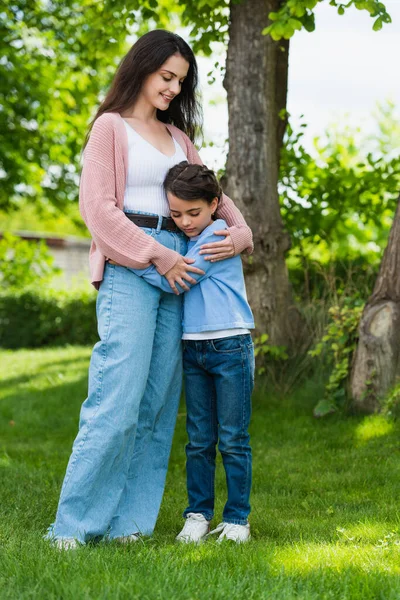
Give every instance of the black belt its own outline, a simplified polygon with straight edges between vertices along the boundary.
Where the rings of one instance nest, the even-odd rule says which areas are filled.
[[[139,214],[124,213],[129,219],[135,224],[140,227],[144,227],[148,228],[157,229],[158,225],[159,218],[156,216],[150,216]],[[162,217],[161,229],[173,232],[180,232],[180,229],[176,225],[172,218],[168,217]]]

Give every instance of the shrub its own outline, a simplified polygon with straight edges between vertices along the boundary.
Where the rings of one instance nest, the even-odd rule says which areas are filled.
[[[400,384],[398,383],[394,388],[390,390],[383,402],[383,407],[382,411],[385,416],[397,419],[400,417]]]
[[[97,340],[96,315],[95,306],[96,296],[94,291],[77,289],[71,291],[48,288],[41,289],[37,286],[31,286],[22,290],[5,290],[0,293],[0,346],[9,349],[36,347],[51,345],[80,344],[92,344]]]
[[[8,288],[19,288],[40,283],[45,283],[51,280],[55,275],[60,273],[60,269],[54,266],[54,259],[50,253],[46,244],[44,241],[36,242],[24,240],[9,233],[4,233],[3,237],[0,241],[0,282],[3,289]]]
[[[334,412],[346,402],[346,389],[350,373],[352,359],[358,340],[358,330],[364,304],[359,298],[345,298],[342,305],[333,306],[329,309],[330,321],[326,327],[325,334],[322,338],[309,353],[312,357],[320,357],[329,368],[329,378],[325,388],[324,397],[319,401],[314,409],[314,416],[321,417]]]

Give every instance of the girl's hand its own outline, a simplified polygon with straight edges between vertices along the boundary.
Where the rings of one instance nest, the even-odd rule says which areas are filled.
[[[219,230],[214,232],[215,235],[225,236],[225,239],[219,242],[215,242],[207,244],[202,245],[199,254],[208,254],[204,258],[204,260],[210,260],[211,262],[215,262],[236,256],[235,255],[235,251],[232,239],[228,230]]]
[[[190,288],[184,283],[184,279],[193,285],[194,285],[198,282],[190,276],[190,271],[201,275],[205,275],[204,271],[196,267],[190,266],[196,260],[183,257],[181,257],[173,267],[168,271],[164,275],[168,281],[170,286],[176,295],[179,295],[179,292],[175,284],[178,283],[185,291],[189,291]]]

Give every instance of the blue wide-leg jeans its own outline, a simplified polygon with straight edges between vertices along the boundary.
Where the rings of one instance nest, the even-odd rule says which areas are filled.
[[[75,440],[62,487],[56,518],[48,533],[49,538],[75,538],[81,542],[107,535],[110,539],[138,532],[148,535],[153,532],[161,503],[181,390],[182,372],[181,347],[181,320],[182,298],[152,286],[127,268],[107,263],[97,299],[98,329],[100,340],[94,347],[90,363],[88,396],[81,408],[79,431]],[[187,239],[183,234],[158,229],[143,229],[165,246],[185,255]]]

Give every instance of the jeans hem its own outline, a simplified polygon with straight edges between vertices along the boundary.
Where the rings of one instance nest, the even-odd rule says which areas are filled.
[[[226,523],[237,525],[245,525],[249,524],[248,519],[227,519],[223,517],[223,522]]]
[[[54,523],[49,526],[45,535],[43,535],[43,540],[47,541],[53,544],[59,540],[69,540],[73,539],[80,543],[82,545],[86,545],[85,541],[75,536],[67,536],[59,535],[55,534],[54,527]]]
[[[211,513],[206,513],[203,511],[198,511],[190,509],[189,510],[185,510],[183,514],[183,518],[186,519],[188,514],[190,513],[201,514],[206,520],[210,522],[213,518],[214,515]]]

